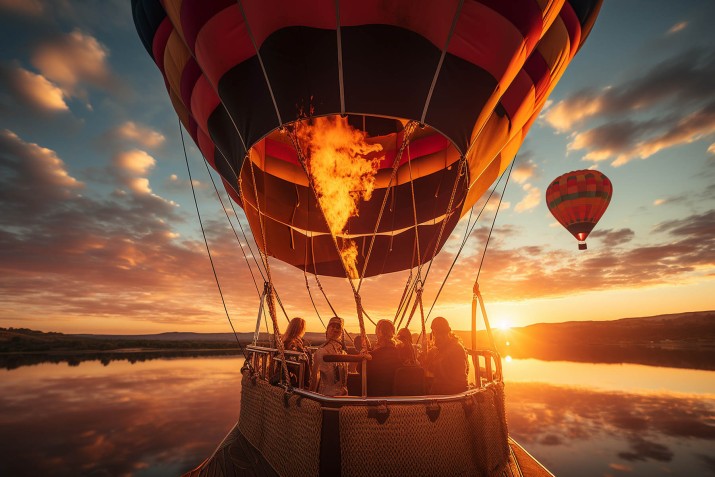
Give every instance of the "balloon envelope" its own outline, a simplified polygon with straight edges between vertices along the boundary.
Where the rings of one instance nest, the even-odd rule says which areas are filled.
[[[552,214],[579,242],[579,249],[586,250],[586,239],[604,213],[610,202],[613,190],[611,181],[603,174],[596,170],[580,170],[570,172],[562,175],[553,180],[546,190],[546,197],[547,205]]]
[[[306,116],[346,116],[349,123],[383,146],[384,158],[378,167],[372,199],[360,203],[357,215],[351,218],[337,242],[352,241],[357,244],[357,269],[365,276],[407,269],[430,260],[441,248],[456,224],[511,162],[550,93],[590,32],[602,0],[371,0],[349,1],[319,0],[131,0],[135,24],[141,40],[162,73],[174,110],[208,162],[218,171],[230,196],[244,208],[258,245],[270,255],[299,268],[322,275],[345,276],[341,261],[293,146],[281,129]],[[389,184],[392,166],[403,139],[405,125],[410,120],[425,125],[412,135],[398,165],[396,180]],[[370,261],[362,272],[370,249]]]

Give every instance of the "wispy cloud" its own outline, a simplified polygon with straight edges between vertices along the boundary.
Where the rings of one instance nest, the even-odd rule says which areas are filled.
[[[583,159],[593,161],[613,160],[613,165],[622,165],[634,159],[645,159],[660,151],[708,137],[715,134],[715,89],[715,55],[699,50],[692,50],[658,64],[639,76],[599,91],[583,90],[556,104],[545,113],[545,119],[553,127],[561,132],[574,131],[568,149],[572,151],[586,150]],[[619,119],[623,114],[628,114],[628,119]],[[581,132],[573,130],[587,125]],[[592,124],[607,121],[601,124]]]
[[[0,11],[30,16],[38,16],[42,14],[44,10],[44,4],[39,0],[0,0]]]
[[[33,66],[39,70],[42,75],[60,86],[67,96],[77,97],[87,102],[88,98],[87,85],[106,90],[119,90],[119,84],[108,64],[109,50],[94,37],[79,30],[75,30],[70,33],[48,39],[35,48],[31,60]]]
[[[667,32],[668,36],[679,32],[682,31],[688,27],[688,22],[684,21],[682,21],[673,25]]]
[[[123,144],[127,142],[133,143],[145,148],[154,149],[161,147],[165,142],[166,139],[164,135],[150,127],[144,125],[138,124],[133,121],[126,121],[108,132],[107,137],[112,143],[119,144]]]
[[[522,186],[524,191],[526,192],[526,196],[519,202],[515,205],[514,210],[517,212],[523,212],[534,209],[536,207],[541,203],[541,192],[539,188],[535,187],[527,183]]]
[[[10,66],[0,65],[0,85],[9,92],[12,100],[18,102],[18,107],[26,107],[40,113],[50,113],[67,112],[69,108],[65,100],[65,95],[62,89],[42,75],[34,73],[15,64]]]

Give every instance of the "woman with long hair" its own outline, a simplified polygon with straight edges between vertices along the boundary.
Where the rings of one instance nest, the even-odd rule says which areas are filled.
[[[302,339],[306,331],[306,321],[302,318],[296,317],[291,319],[282,337],[284,349],[290,351],[298,351],[303,352],[306,350]]]

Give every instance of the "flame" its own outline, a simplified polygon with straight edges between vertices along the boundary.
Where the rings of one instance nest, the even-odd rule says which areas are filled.
[[[313,182],[317,197],[332,235],[338,236],[344,233],[349,217],[358,216],[359,211],[358,206],[361,200],[369,201],[375,186],[375,178],[382,156],[373,154],[383,150],[381,144],[369,144],[365,133],[350,126],[345,118],[333,116],[314,118],[311,124],[303,121],[296,126],[296,137],[306,146],[304,151],[307,161],[307,168]],[[353,240],[343,240],[341,257],[351,278],[357,278],[357,246]]]

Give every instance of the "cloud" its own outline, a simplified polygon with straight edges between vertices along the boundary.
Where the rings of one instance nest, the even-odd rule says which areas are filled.
[[[122,152],[114,156],[112,163],[120,174],[125,175],[141,175],[146,174],[155,166],[156,162],[154,158],[144,151],[140,150],[133,150]]]
[[[513,248],[506,246],[510,241],[528,232],[515,227],[497,227],[492,235],[479,280],[488,285],[490,298],[495,301],[519,301],[534,298],[560,297],[597,290],[616,290],[624,287],[635,288],[686,282],[710,276],[715,264],[715,210],[677,220],[664,222],[656,226],[647,238],[648,245],[635,243],[635,232],[630,228],[594,231],[589,238],[589,251],[581,253],[570,253],[544,245]],[[480,266],[481,254],[468,255],[462,254],[449,278],[450,287],[445,287],[440,297],[440,306],[463,302],[458,282],[462,273],[470,274]],[[455,251],[446,249],[436,257],[431,273],[437,277],[444,277],[454,257]],[[487,226],[475,229],[469,243],[484,244],[488,230]]]
[[[615,230],[596,230],[589,235],[589,238],[596,238],[601,239],[603,245],[610,248],[628,243],[635,237],[635,232],[627,227],[623,229]]]
[[[177,231],[172,228],[185,222],[175,205],[155,195],[139,194],[148,184],[135,177],[132,193],[101,200],[81,193],[83,185],[67,173],[64,164],[53,151],[23,141],[13,133],[6,131],[0,134],[0,204],[3,210],[0,220],[4,227],[0,233],[0,289],[4,290],[0,314],[8,321],[17,315],[42,317],[95,316],[120,317],[151,321],[171,321],[182,315],[187,322],[201,322],[212,314],[210,305],[203,305],[202,295],[216,292],[203,246],[189,240],[179,241]],[[147,171],[152,161],[137,153],[143,160],[139,166],[126,166],[124,170],[133,173]],[[229,244],[217,248],[217,255],[227,255]]]
[[[60,86],[66,95],[76,97],[87,101],[88,94],[83,85],[87,84],[105,90],[116,90],[118,85],[117,81],[111,71],[108,62],[109,50],[95,38],[78,30],[47,40],[36,47],[31,58],[32,64],[47,78]]]
[[[677,23],[670,28],[667,32],[668,36],[674,34],[683,30],[688,26],[688,22],[684,21]]]
[[[70,109],[65,101],[65,96],[61,88],[55,85],[42,75],[34,73],[16,65],[9,67],[0,65],[0,85],[4,85],[13,100],[38,112],[45,113],[67,112]]]
[[[84,185],[68,173],[64,162],[51,150],[32,143],[25,142],[12,131],[2,130],[0,134],[0,169],[3,180],[0,189],[0,203],[4,212],[0,216],[0,223],[7,225],[14,225],[25,222],[46,208],[47,203],[69,199],[77,197]]]
[[[532,209],[536,207],[540,204],[541,200],[541,192],[539,188],[535,187],[527,183],[523,185],[523,188],[526,192],[526,196],[518,203],[516,205],[514,209],[517,212],[521,213]]]
[[[588,91],[584,91],[554,105],[543,114],[546,122],[559,132],[566,132],[585,119],[592,117],[603,111],[604,107],[604,98],[600,97],[596,93]]]
[[[165,141],[165,136],[149,127],[138,124],[132,121],[127,121],[108,132],[108,137],[114,142],[120,143],[125,142],[132,142],[142,147],[153,149],[161,147]]]
[[[568,151],[587,150],[584,159],[593,161],[614,160],[613,165],[622,165],[634,159],[645,159],[660,151],[683,144],[688,144],[715,134],[715,84],[712,80],[715,75],[715,54],[694,49],[658,64],[634,78],[599,91],[589,89],[583,90],[561,101],[548,110],[545,115],[546,122],[559,131],[564,132],[588,124],[584,130],[572,133],[572,139],[568,147]],[[628,115],[628,119],[619,119],[624,115]],[[600,121],[604,124],[594,124]]]
[[[4,11],[29,16],[38,16],[42,14],[44,10],[44,6],[40,0],[0,0],[0,11]]]
[[[537,166],[532,159],[522,160],[517,163],[512,172],[511,177],[513,180],[520,184],[523,184],[530,179],[536,176]]]

